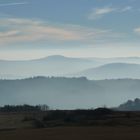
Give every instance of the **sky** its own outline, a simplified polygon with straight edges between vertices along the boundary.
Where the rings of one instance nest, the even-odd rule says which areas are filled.
[[[20,59],[34,59],[44,57],[51,55],[62,55],[70,57],[129,57],[136,56],[140,57],[140,0],[0,0],[0,59],[6,59],[11,60]]]

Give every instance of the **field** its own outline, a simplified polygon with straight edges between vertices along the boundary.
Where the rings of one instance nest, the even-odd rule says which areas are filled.
[[[96,110],[75,110],[67,111],[61,110],[41,112],[6,112],[0,113],[0,140],[140,140],[140,112],[123,112],[113,111],[106,109],[98,109]]]
[[[140,140],[140,127],[58,127],[56,128],[35,129],[30,129],[26,130],[24,129],[9,131],[1,131],[0,134],[0,140]]]

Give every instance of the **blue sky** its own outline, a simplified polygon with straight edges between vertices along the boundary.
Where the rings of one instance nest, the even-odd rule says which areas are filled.
[[[75,57],[119,57],[140,56],[140,0],[0,0],[0,59],[29,59],[43,57],[49,55],[56,55],[56,54]]]

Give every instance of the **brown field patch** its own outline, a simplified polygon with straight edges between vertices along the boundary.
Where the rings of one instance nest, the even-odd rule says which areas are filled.
[[[54,128],[36,129],[22,129],[10,131],[1,131],[0,134],[0,140],[140,140],[140,127],[57,127],[59,128]]]

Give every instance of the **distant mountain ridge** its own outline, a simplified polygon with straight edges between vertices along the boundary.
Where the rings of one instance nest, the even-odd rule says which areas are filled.
[[[123,63],[109,63],[111,64],[107,64],[94,68],[92,68],[88,69],[74,75],[83,76],[84,76],[90,79],[100,80],[103,79],[122,79],[127,78],[136,79],[140,79],[140,66],[139,64]]]
[[[74,58],[70,58],[62,56],[48,56],[50,57],[40,58],[42,59],[20,61],[10,61],[4,60],[0,61],[0,74],[1,78],[12,79],[12,74],[15,79],[15,77],[20,78],[24,78],[34,76],[63,76],[69,73],[71,73],[78,72],[78,71],[98,65],[96,61],[87,60],[87,59]],[[11,78],[10,76],[11,74]]]
[[[30,60],[22,60],[18,61],[14,60],[13,61],[5,60],[0,60],[0,78],[5,79],[20,79],[29,77],[40,76],[55,76],[59,77],[62,76],[69,77],[73,77],[84,76],[90,79],[100,80],[101,79],[108,79],[131,78],[135,79],[136,78],[140,78],[140,67],[139,69],[140,62],[140,58],[136,57],[120,58],[75,58],[67,57],[59,55],[52,55],[54,56],[50,56],[38,59]]]

